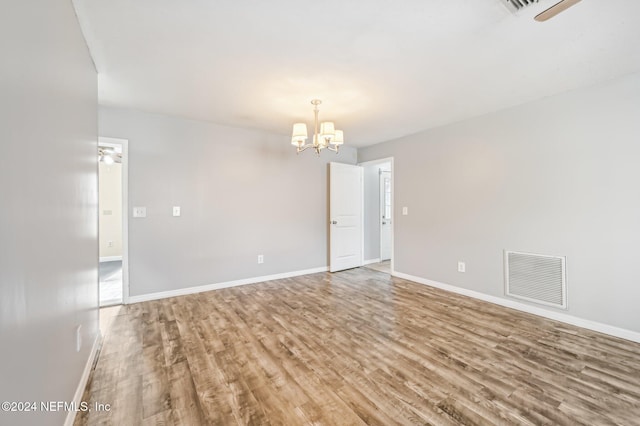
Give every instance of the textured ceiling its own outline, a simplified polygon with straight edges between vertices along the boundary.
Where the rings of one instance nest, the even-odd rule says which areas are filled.
[[[311,98],[322,98],[320,119],[333,120],[344,131],[347,145],[364,146],[482,114],[640,70],[640,0],[585,0],[545,23],[535,22],[532,17],[557,1],[543,0],[514,16],[499,0],[405,0],[401,1],[291,0],[252,1],[246,0],[74,0],[75,7],[99,74],[99,101],[103,105],[135,109],[281,133],[286,141],[294,121],[313,121]]]

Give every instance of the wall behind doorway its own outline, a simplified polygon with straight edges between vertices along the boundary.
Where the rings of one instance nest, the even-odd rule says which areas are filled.
[[[324,151],[319,157],[310,150],[297,155],[290,141],[290,136],[218,125],[213,123],[109,107],[101,107],[99,111],[100,133],[107,137],[123,138],[129,141],[128,163],[129,227],[129,288],[131,297],[144,297],[157,293],[177,291],[187,288],[312,269],[327,266],[327,234],[328,230],[327,191],[327,163],[331,161],[356,164],[357,150],[347,145],[342,147],[339,154]],[[132,207],[146,207],[147,218],[131,218]],[[172,206],[181,206],[181,217],[172,217]],[[264,254],[264,264],[258,264],[256,257]]]
[[[122,257],[122,166],[120,163],[106,164],[103,162],[99,162],[99,238],[100,242],[99,255],[102,261],[105,258]]]
[[[391,170],[391,162],[386,163],[363,165],[364,171],[364,262],[380,259],[380,219],[381,215],[380,208],[380,179],[379,174],[380,170]]]
[[[637,260],[640,243],[640,169],[637,162],[640,156],[640,72],[600,84],[564,93],[490,114],[360,149],[359,162],[393,156],[395,181],[394,268],[396,272],[457,287],[501,299],[508,299],[504,294],[503,250],[567,256],[568,310],[561,312],[579,318],[640,333],[640,264]],[[457,261],[466,261],[466,273],[457,272]],[[408,207],[408,216],[399,214],[404,206]],[[555,308],[539,307],[544,311],[559,312]]]

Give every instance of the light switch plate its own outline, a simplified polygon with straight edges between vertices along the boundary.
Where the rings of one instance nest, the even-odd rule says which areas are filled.
[[[133,217],[136,218],[142,218],[146,217],[146,207],[133,207]]]
[[[173,206],[173,216],[175,217],[179,217],[181,214],[181,208],[178,206]]]
[[[402,215],[408,215],[408,207],[403,207],[402,210]]]

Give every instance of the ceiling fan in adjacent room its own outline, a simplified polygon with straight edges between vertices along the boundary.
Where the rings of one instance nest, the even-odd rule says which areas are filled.
[[[553,17],[581,1],[582,0],[562,0],[534,17],[535,20],[541,22],[545,21]]]
[[[541,22],[545,21],[555,16],[581,1],[582,0],[562,0],[540,13],[534,17],[535,20]],[[528,6],[538,3],[539,0],[506,0],[511,9],[518,11]]]

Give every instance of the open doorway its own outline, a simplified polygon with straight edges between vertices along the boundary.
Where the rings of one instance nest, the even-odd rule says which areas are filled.
[[[127,141],[113,138],[99,138],[98,151],[99,187],[98,186],[99,204],[99,303],[100,307],[124,304],[128,298],[127,259],[127,210],[126,205],[127,157]]]
[[[364,188],[363,253],[363,264],[368,268],[391,274],[393,270],[393,223],[394,219],[393,206],[393,158],[387,158],[360,164],[364,170],[364,179],[363,184]]]

